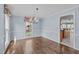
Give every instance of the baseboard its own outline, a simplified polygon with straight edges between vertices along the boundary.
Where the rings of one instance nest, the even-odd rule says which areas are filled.
[[[78,48],[73,48],[75,47],[67,46],[69,47],[76,50],[79,50]],[[43,38],[51,40],[51,39],[43,36],[40,36]],[[53,41],[59,44],[61,44],[60,42],[53,40],[51,41]],[[63,45],[68,46],[64,44],[63,44]]]
[[[60,42],[53,40],[52,39],[45,36],[40,36],[42,37],[53,41],[60,44]]]
[[[78,48],[74,48],[74,49],[79,50]]]
[[[20,39],[15,39],[18,40],[29,39],[34,38],[38,38],[43,36],[34,36],[32,37],[28,37]]]

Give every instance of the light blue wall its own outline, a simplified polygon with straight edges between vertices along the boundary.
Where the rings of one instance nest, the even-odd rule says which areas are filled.
[[[43,21],[43,23],[42,27],[43,25],[42,30],[42,36],[50,39],[57,42],[59,41],[58,38],[58,16],[56,15],[54,16],[50,16],[46,17]]]
[[[40,18],[38,23],[33,23],[33,35],[34,37],[38,37],[41,36],[42,30],[42,18]]]
[[[76,11],[76,23],[75,21],[76,25],[75,23],[76,26],[75,29],[76,27],[75,32],[75,39],[76,37],[75,41],[75,45],[78,50],[79,48],[79,8],[77,8]]]
[[[11,31],[10,35],[11,34],[10,38],[13,39],[14,39],[15,36],[17,40],[18,39],[22,39],[25,38],[25,24],[24,26],[25,22],[24,24],[24,18],[19,16],[11,16],[10,19],[11,20],[10,23],[11,21],[10,25],[11,23],[10,29],[11,27],[10,33]]]
[[[11,23],[10,29],[11,27],[10,33],[11,31],[10,36],[11,37],[9,38],[14,39],[14,35],[18,41],[20,39],[28,38],[28,37],[25,32],[25,28],[24,17],[18,16],[11,16],[10,19],[11,20],[10,23],[11,21],[10,25]],[[41,22],[41,18],[39,22],[40,23],[37,23],[33,24],[33,33],[32,38],[34,35],[34,37],[42,35],[41,34],[41,24],[40,26]]]
[[[4,37],[4,5],[0,4],[0,53],[4,53],[4,40],[5,42]]]

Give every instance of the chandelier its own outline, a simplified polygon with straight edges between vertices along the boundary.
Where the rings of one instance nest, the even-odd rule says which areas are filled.
[[[38,23],[39,21],[39,10],[40,9],[36,8],[33,13],[33,16],[25,16],[24,22],[25,21],[26,21],[30,23]]]
[[[39,22],[39,10],[40,9],[36,8],[34,14],[34,16],[33,20],[35,23]]]

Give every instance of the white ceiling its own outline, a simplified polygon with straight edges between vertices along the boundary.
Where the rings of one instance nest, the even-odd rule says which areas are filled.
[[[69,4],[9,4],[9,7],[12,7],[10,8],[13,15],[18,16],[30,16],[34,14],[34,12],[35,8],[39,8],[39,15],[40,17],[44,17],[49,15],[54,14],[58,12],[63,11],[63,10],[73,8],[79,6],[79,5],[71,4],[73,5]]]

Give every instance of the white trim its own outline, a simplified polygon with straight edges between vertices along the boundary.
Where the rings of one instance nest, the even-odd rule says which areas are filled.
[[[71,12],[73,10],[73,13],[70,14],[74,15],[73,17],[73,22],[74,22],[74,39],[73,39],[73,47],[69,46],[69,47],[71,47],[71,48],[75,48],[75,9],[71,9]],[[69,15],[70,13],[67,13],[67,11],[66,11],[63,13],[59,15],[59,18],[58,21],[59,21],[58,25],[59,24],[58,30],[59,29],[59,32],[58,35],[59,35],[58,39],[60,40],[60,18],[61,16]],[[66,45],[65,43],[64,45]],[[62,43],[60,42],[60,43]],[[69,10],[70,11],[70,10]],[[73,14],[74,13],[74,14]],[[67,45],[68,46],[68,45]]]
[[[75,47],[74,49],[79,50],[79,49]]]
[[[74,49],[75,47],[75,42],[76,36],[75,38],[76,34],[75,36],[76,32],[75,34],[76,26],[76,22],[75,24],[76,20],[76,10],[75,8],[74,20]]]
[[[58,15],[58,37],[59,43],[61,43],[60,40],[60,19]]]
[[[56,40],[52,40],[52,39],[43,35],[44,36],[40,36],[46,38],[55,42],[59,43],[60,45],[60,42]]]

